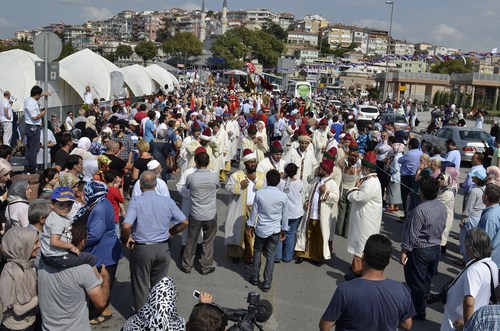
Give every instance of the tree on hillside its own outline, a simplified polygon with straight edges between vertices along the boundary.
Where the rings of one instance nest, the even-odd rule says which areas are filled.
[[[164,41],[172,37],[173,18],[164,17],[162,20],[163,28],[157,30],[157,34],[156,42],[162,43]]]
[[[132,57],[133,52],[134,52],[131,46],[128,45],[124,45],[120,44],[117,48],[115,52],[115,56],[118,58],[130,58],[131,55]]]
[[[155,44],[151,41],[150,41],[145,40],[138,43],[135,48],[135,53],[142,58],[144,62],[144,66],[146,66],[147,62],[147,61],[152,59],[157,55],[158,51],[158,50]]]
[[[181,32],[183,33],[178,33],[172,38],[170,38],[164,41],[161,46],[165,53],[173,55],[177,55],[186,60],[190,56],[197,56],[202,54],[203,49],[203,45],[199,39],[191,32]]]
[[[468,73],[473,72],[473,64],[471,60],[466,59],[466,64],[464,63],[464,59],[460,58],[452,59],[435,63],[431,65],[430,72],[433,73],[445,74],[460,73]]]
[[[286,41],[287,39],[287,32],[278,24],[269,19],[262,25],[262,27],[261,31],[263,31],[269,34],[274,36],[278,39],[282,41]]]
[[[59,61],[72,54],[76,52],[77,51],[73,46],[71,41],[68,42],[63,44],[62,49],[60,56],[55,60],[58,61]]]
[[[277,65],[278,59],[284,48],[283,42],[272,35],[262,30],[256,31],[252,31],[246,28],[237,28],[227,31],[224,35],[218,36],[213,44],[211,49],[215,57],[224,58],[231,68],[241,68],[244,61],[249,61],[256,59],[265,67],[273,67]]]

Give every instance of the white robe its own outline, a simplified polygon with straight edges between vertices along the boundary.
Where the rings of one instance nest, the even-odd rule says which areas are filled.
[[[268,150],[269,148],[267,143],[264,139],[260,142],[255,143],[254,140],[247,136],[243,138],[241,150],[240,155],[240,160],[244,159],[243,158],[243,154],[245,149],[249,149],[254,153],[255,153],[257,158],[257,162],[259,162],[264,159],[265,159],[265,154]],[[240,165],[240,169],[244,169],[244,164],[241,160]]]
[[[240,133],[239,126],[237,122],[238,121],[230,120],[222,124],[222,128],[226,131],[228,139],[228,153],[226,154],[225,161],[231,161],[237,153],[238,145],[238,140]]]
[[[228,153],[229,146],[227,133],[222,126],[215,136],[215,141],[213,143],[217,145],[217,149],[213,149],[214,163],[215,161],[217,165],[218,171],[223,170],[225,167],[226,157]]]
[[[257,167],[257,171],[259,171],[265,174],[270,170],[275,169],[279,171],[277,172],[284,173],[284,169],[286,165],[286,161],[282,159],[279,161],[277,167],[273,164],[270,158],[271,157],[266,157],[266,158],[258,163]]]
[[[337,216],[333,211],[339,200],[340,190],[336,182],[329,177],[324,184],[327,189],[324,194],[320,194],[320,226],[323,239],[323,257],[326,261],[331,258],[330,250],[328,244],[330,237],[331,227],[335,225],[334,220]],[[307,231],[307,225],[310,212],[316,184],[322,178],[316,177],[311,183],[310,188],[306,194],[308,198],[308,208],[304,218],[299,225],[297,232],[297,242],[296,240],[295,250],[300,251],[305,251],[306,247]]]
[[[248,187],[242,190],[240,184],[246,177],[246,173],[243,169],[232,173],[227,181],[225,188],[229,194],[228,212],[225,224],[225,245],[241,245],[243,242],[244,234],[247,218],[247,191]],[[255,181],[254,190],[257,190],[265,186],[265,175],[257,171],[257,176]]]
[[[359,189],[354,189],[349,193],[347,198],[351,204],[348,245],[347,249],[349,253],[359,257],[362,256],[366,241],[371,235],[380,233],[382,217],[382,193],[379,179],[373,175],[362,183]]]
[[[180,150],[180,161],[181,171],[183,172],[190,168],[194,167],[195,165],[194,157],[194,153],[197,148],[201,146],[199,142],[191,135],[183,140]]]
[[[328,139],[328,131],[320,129],[318,129],[313,132],[312,137],[312,144],[314,148],[316,157],[319,163],[320,162],[321,162],[323,155],[323,154],[326,150]]]
[[[447,242],[452,225],[453,225],[454,213],[455,196],[452,189],[447,189],[440,192],[438,196],[437,195],[437,200],[442,202],[446,208],[447,214],[446,223],[445,228],[442,235],[441,246],[446,246]]]

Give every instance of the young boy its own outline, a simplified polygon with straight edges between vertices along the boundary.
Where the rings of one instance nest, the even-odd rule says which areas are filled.
[[[120,238],[120,213],[123,218],[125,215],[125,210],[123,206],[124,201],[122,184],[122,179],[113,170],[109,170],[104,173],[104,178],[108,187],[108,192],[105,197],[110,201],[113,207],[115,219],[115,228],[118,238]]]
[[[44,231],[41,238],[41,257],[43,262],[48,265],[57,268],[68,268],[80,265],[87,264],[95,267],[96,259],[92,254],[79,251],[72,243],[71,226],[73,222],[68,216],[75,201],[75,196],[72,190],[67,187],[58,187],[53,190],[51,197],[51,205],[53,210],[47,218],[44,227]]]

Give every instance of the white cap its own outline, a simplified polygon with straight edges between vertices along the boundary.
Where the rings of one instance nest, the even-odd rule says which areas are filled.
[[[152,171],[156,169],[160,166],[160,164],[157,160],[153,160],[149,162],[148,162],[147,166],[148,170]]]

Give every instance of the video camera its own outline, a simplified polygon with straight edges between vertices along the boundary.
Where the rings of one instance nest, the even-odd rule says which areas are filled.
[[[240,331],[253,331],[255,326],[262,331],[263,329],[259,323],[266,322],[271,316],[273,311],[272,304],[267,300],[260,300],[260,294],[256,292],[249,292],[247,297],[248,309],[233,309],[221,307],[228,321],[237,322],[227,330]]]

